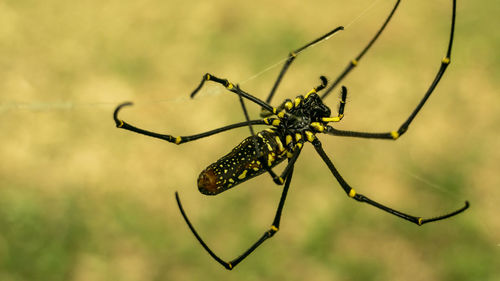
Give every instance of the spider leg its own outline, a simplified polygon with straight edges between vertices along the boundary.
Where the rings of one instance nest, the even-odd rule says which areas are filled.
[[[318,38],[295,50],[289,53],[287,61],[286,61],[281,70],[266,100],[267,103],[270,103],[283,77],[292,63],[300,52],[317,43],[328,38],[335,33],[340,30],[341,30],[345,29],[341,25]]]
[[[292,177],[293,171],[293,167],[292,167],[286,178],[285,184],[281,196],[275,216],[270,228],[251,246],[238,257],[228,262],[223,260],[214,253],[203,240],[197,232],[189,220],[183,208],[177,191],[175,194],[176,200],[180,211],[185,221],[193,234],[204,249],[208,252],[210,256],[227,269],[231,270],[262,244],[265,241],[269,238],[273,237],[275,233],[279,230],[281,216],[285,201]]]
[[[233,83],[230,82],[226,79],[219,78],[207,72],[202,78],[201,82],[190,95],[191,99],[195,96],[203,86],[206,81],[211,81],[223,85],[226,89],[243,97],[255,103],[265,109],[269,111],[273,112],[275,109],[267,103],[252,95],[238,88],[237,90]]]
[[[348,196],[360,202],[364,202],[384,211],[408,221],[412,222],[418,225],[422,225],[426,223],[446,219],[450,217],[454,216],[466,210],[470,206],[468,201],[465,202],[465,206],[459,209],[444,215],[439,216],[430,218],[425,218],[413,216],[393,209],[374,201],[367,197],[363,195],[358,193],[345,181],[329,158],[323,150],[321,142],[316,138],[315,138],[312,143],[320,156],[328,167],[343,189]]]
[[[338,113],[336,117],[323,117],[322,120],[324,122],[340,122],[344,116],[344,112],[347,98],[347,88],[344,86],[341,87],[340,98],[338,108]],[[328,132],[324,132],[324,129],[330,130],[333,129],[331,126],[327,125],[319,132],[322,132],[326,133]]]
[[[366,53],[372,46],[379,37],[386,27],[392,18],[400,3],[400,0],[397,0],[393,8],[388,16],[380,28],[369,42],[356,57],[356,58],[350,61],[344,70],[324,92],[321,97],[322,99],[326,98],[337,85],[357,66],[359,62]]]
[[[118,118],[118,113],[123,107],[132,105],[132,103],[128,102],[120,105],[115,109],[113,116],[117,127],[123,129],[127,130],[152,137],[164,140],[176,144],[180,144],[199,139],[223,132],[229,130],[250,125],[266,125],[263,120],[248,120],[244,122],[237,123],[229,125],[212,130],[203,133],[187,136],[181,136],[175,137],[171,135],[165,134],[160,134],[138,128]]]
[[[446,70],[451,60],[451,51],[453,42],[456,13],[456,0],[453,0],[452,11],[452,15],[451,28],[448,46],[446,54],[444,58],[442,59],[440,67],[434,79],[430,85],[428,89],[421,100],[405,122],[401,124],[398,130],[387,132],[380,133],[364,132],[350,131],[338,130],[331,127],[327,126],[325,133],[332,135],[364,138],[387,139],[397,139],[407,131],[409,126],[426,102],[436,87]]]

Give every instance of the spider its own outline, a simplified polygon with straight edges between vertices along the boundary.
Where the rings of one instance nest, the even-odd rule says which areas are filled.
[[[336,28],[305,45],[289,53],[288,58],[284,64],[266,100],[264,101],[246,92],[236,84],[208,73],[203,76],[201,82],[191,94],[192,99],[208,81],[220,84],[239,97],[246,121],[229,125],[202,133],[189,136],[174,136],[166,134],[159,134],[136,127],[118,118],[118,112],[125,106],[133,105],[129,102],[121,104],[115,110],[113,115],[116,127],[177,144],[181,144],[207,137],[226,131],[242,127],[249,127],[251,134],[231,151],[201,172],[197,181],[200,192],[206,195],[216,195],[252,178],[265,173],[269,174],[277,185],[284,185],[272,225],[254,244],[233,260],[226,261],[217,256],[204,241],[195,229],[188,218],[181,203],[178,192],[174,194],[181,214],[194,236],[211,257],[227,269],[231,270],[249,255],[265,241],[275,235],[279,228],[283,208],[292,178],[295,163],[305,143],[311,143],[347,196],[359,202],[364,202],[374,207],[420,226],[424,224],[449,218],[462,212],[469,207],[468,201],[459,209],[441,216],[426,218],[410,215],[383,205],[357,192],[346,182],[325,152],[317,135],[321,133],[336,136],[377,139],[396,140],[404,134],[438,84],[450,62],[456,14],[456,0],[452,1],[451,29],[446,54],[435,77],[420,102],[398,129],[393,131],[378,133],[341,130],[336,129],[328,124],[342,121],[347,95],[347,88],[342,86],[337,116],[331,116],[331,110],[323,101],[349,72],[354,68],[387,26],[399,6],[400,0],[397,1],[382,25],[370,41],[355,59],[351,60],[343,71],[330,86],[324,76],[320,76],[321,83],[304,95],[300,95],[293,99],[286,99],[277,108],[270,105],[272,98],[291,64],[302,51],[342,30],[341,26]],[[243,100],[251,101],[262,108],[261,119],[250,120]],[[279,175],[272,168],[287,159],[287,165]],[[254,125],[266,125],[270,127],[257,133],[252,130]]]

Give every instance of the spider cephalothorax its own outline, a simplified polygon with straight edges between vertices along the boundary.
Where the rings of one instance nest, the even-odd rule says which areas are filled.
[[[286,114],[283,116],[282,121],[287,128],[291,130],[304,130],[308,128],[311,124],[317,122],[324,123],[322,118],[326,118],[330,117],[331,111],[329,107],[324,104],[319,96],[315,91],[304,96],[300,95],[301,96],[296,97],[294,101],[287,100],[285,103]]]

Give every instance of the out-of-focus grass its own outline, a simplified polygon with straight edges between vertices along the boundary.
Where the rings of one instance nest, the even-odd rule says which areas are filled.
[[[455,218],[420,228],[348,199],[309,145],[300,157],[284,213],[281,230],[232,272],[226,272],[203,251],[184,224],[172,195],[178,189],[189,216],[215,251],[225,258],[235,257],[266,230],[274,214],[280,191],[266,175],[210,199],[196,192],[197,173],[248,135],[246,128],[178,147],[114,128],[111,113],[118,103],[130,100],[137,104],[122,111],[122,118],[141,127],[181,136],[244,120],[237,99],[216,86],[209,86],[192,101],[186,96],[198,84],[202,74],[208,71],[241,83],[243,88],[264,99],[280,67],[255,75],[286,56],[288,52],[338,25],[350,24],[372,1],[242,1],[107,1],[14,1],[0,2],[0,157],[0,280],[497,280],[500,255],[499,189],[499,74],[498,33],[491,32],[499,9],[495,1],[472,2],[458,1],[458,13],[452,63],[439,86],[405,136],[396,142],[321,137],[327,152],[344,176],[357,190],[389,206],[422,216],[434,216],[458,207],[468,198],[472,208]],[[447,44],[451,1],[404,2],[380,40],[344,82],[350,94],[344,120],[337,127],[347,129],[378,131],[394,129],[412,110],[436,73]],[[378,1],[376,5],[341,33],[300,55],[281,86],[276,101],[303,93],[317,84],[319,74],[333,78],[372,36],[390,9],[393,1]],[[257,116],[258,109],[247,102],[251,114]],[[326,101],[335,109],[335,96]]]

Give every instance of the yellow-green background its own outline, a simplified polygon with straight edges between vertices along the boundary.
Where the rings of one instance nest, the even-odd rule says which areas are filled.
[[[206,71],[228,78],[260,98],[265,98],[280,67],[251,78],[285,57],[287,53],[338,25],[348,25],[372,4],[372,0],[338,1],[226,1],[157,1],[66,1],[2,0],[0,6],[0,280],[422,280],[500,280],[500,221],[499,130],[500,126],[498,2],[494,1],[458,1],[456,33],[450,68],[406,135],[396,142],[321,136],[325,149],[344,176],[358,191],[394,208],[424,217],[442,214],[462,206],[466,199],[471,201],[471,209],[449,220],[419,227],[347,198],[309,144],[299,159],[282,221],[281,231],[230,273],[208,257],[189,231],[175,206],[174,191],[178,190],[191,219],[207,242],[225,259],[236,257],[270,226],[281,190],[266,174],[217,197],[206,197],[197,192],[196,181],[199,172],[250,133],[244,128],[185,145],[177,146],[114,128],[112,109],[123,101],[134,101],[137,105],[123,110],[121,117],[140,127],[176,135],[187,135],[244,120],[237,98],[216,85],[207,86],[194,101],[187,97]],[[350,89],[345,118],[336,128],[376,131],[395,130],[418,102],[437,71],[448,40],[451,1],[404,1],[385,33],[344,83]],[[280,88],[276,101],[302,94],[317,84],[319,74],[333,79],[367,42],[390,10],[394,1],[381,0],[344,31],[299,56]],[[336,109],[336,93],[325,102]],[[247,102],[251,114],[256,117],[259,109]]]

